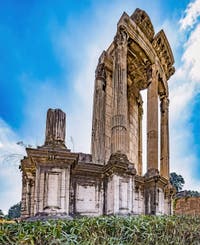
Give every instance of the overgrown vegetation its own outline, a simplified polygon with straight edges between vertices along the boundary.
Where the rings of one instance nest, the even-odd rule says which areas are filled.
[[[165,245],[170,244],[175,244],[179,245],[184,244],[200,244],[200,217],[182,216],[163,216],[159,217],[151,216],[140,216],[136,217],[109,217],[85,218],[70,220],[47,221],[43,222],[39,221],[35,222],[24,222],[12,224],[0,224],[0,244],[34,244],[38,245],[49,244],[82,244],[87,245],[98,244],[114,244],[118,245],[139,244]]]
[[[183,177],[181,176],[183,175],[178,175],[177,173],[173,172],[171,173],[170,174],[170,182],[174,188],[175,188],[177,192],[180,192],[182,189],[185,183],[185,181]]]
[[[16,204],[11,207],[10,208],[8,212],[8,218],[11,219],[19,218],[21,214],[21,202],[20,202]]]

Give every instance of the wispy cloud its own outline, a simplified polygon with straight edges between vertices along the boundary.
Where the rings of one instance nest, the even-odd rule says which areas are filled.
[[[0,209],[7,212],[9,207],[15,204],[21,200],[21,174],[19,170],[20,159],[26,154],[24,148],[16,144],[20,140],[15,134],[11,128],[0,118],[0,165],[1,169],[0,174]]]
[[[198,18],[200,14],[200,0],[194,0],[196,1],[191,1],[188,5],[185,11],[185,15],[180,20],[180,29],[183,30],[189,27],[193,27],[194,25],[198,20]]]
[[[198,22],[198,18],[200,14],[200,1],[197,0],[189,4],[185,12],[185,16],[180,21],[180,29],[179,31],[180,35],[185,35],[186,42],[183,47],[183,53],[181,59],[181,64],[172,78],[170,82],[170,113],[171,129],[170,133],[171,139],[171,162],[172,170],[180,174],[182,174],[186,182],[184,188],[191,189],[200,190],[200,180],[195,177],[196,166],[197,166],[199,160],[195,151],[194,140],[195,135],[193,135],[192,127],[190,119],[192,115],[192,110],[195,99],[200,90],[200,75],[199,71],[200,65],[200,57],[199,59],[200,47],[199,39],[200,33],[200,25]]]

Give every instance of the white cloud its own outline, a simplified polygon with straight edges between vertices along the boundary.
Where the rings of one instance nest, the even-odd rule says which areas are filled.
[[[192,32],[185,46],[186,49],[183,55],[182,59],[184,63],[184,69],[185,69],[189,72],[189,76],[192,80],[192,81],[200,83],[200,76],[199,72],[200,66],[200,44],[199,40],[200,34],[200,24],[198,24]]]
[[[193,27],[194,25],[197,21],[200,14],[200,0],[196,0],[188,4],[187,9],[185,11],[185,15],[184,17],[180,19],[180,29],[183,30],[189,27]]]
[[[180,31],[182,31],[181,35],[184,34],[186,39],[186,43],[183,47],[183,53],[181,59],[182,63],[169,83],[170,87],[170,117],[171,125],[170,129],[171,143],[171,171],[175,171],[183,176],[186,182],[184,189],[200,190],[200,179],[195,178],[196,166],[198,166],[198,157],[195,151],[194,142],[195,134],[193,136],[192,123],[190,119],[192,115],[194,101],[200,90],[200,75],[199,71],[200,67],[200,60],[199,56],[200,50],[200,44],[199,40],[200,32],[200,25],[198,22],[198,17],[200,13],[200,1],[197,0],[189,4],[185,12],[185,17],[180,20]],[[192,30],[186,32],[187,27],[193,27]]]
[[[21,174],[19,168],[20,160],[25,154],[24,148],[16,144],[20,140],[14,133],[12,129],[0,118],[0,165],[1,169],[0,174],[0,209],[1,209],[7,212],[9,207],[17,203],[21,200]]]

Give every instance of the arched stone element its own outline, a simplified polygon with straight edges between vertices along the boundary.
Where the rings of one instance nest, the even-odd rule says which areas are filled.
[[[173,68],[174,60],[174,59],[172,51],[170,45],[166,36],[163,30],[160,30],[155,36],[152,43],[153,47],[155,50],[159,58],[164,69],[167,80],[174,74],[175,70],[174,66]]]
[[[131,19],[135,22],[150,41],[152,41],[154,36],[154,29],[150,19],[146,12],[138,8],[137,8],[133,14],[131,15]]]

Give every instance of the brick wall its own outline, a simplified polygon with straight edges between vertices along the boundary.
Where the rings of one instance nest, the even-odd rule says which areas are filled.
[[[174,214],[187,214],[196,215],[196,214],[200,215],[200,197],[182,197],[177,199],[176,198],[174,205]]]

